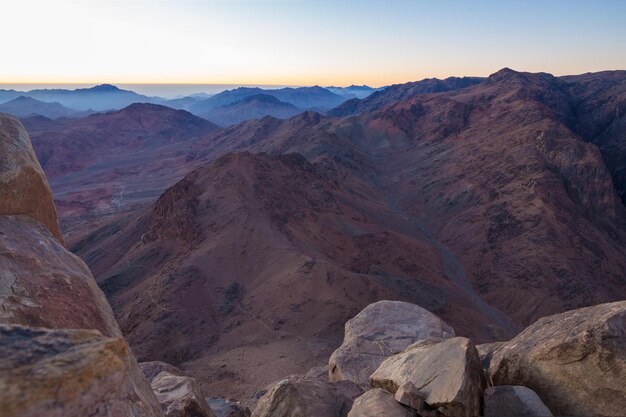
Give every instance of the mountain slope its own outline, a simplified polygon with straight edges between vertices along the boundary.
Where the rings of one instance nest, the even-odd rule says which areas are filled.
[[[334,107],[346,100],[345,98],[333,93],[328,90],[318,86],[312,87],[289,88],[275,89],[267,89],[243,87],[222,92],[211,97],[189,106],[189,111],[195,114],[200,115],[206,114],[216,108],[232,104],[248,97],[260,94],[266,95],[270,95],[283,102],[291,104],[300,109],[311,109],[326,110]]]
[[[215,125],[190,113],[152,104],[134,104],[122,110],[92,115],[84,118],[51,120],[40,118],[25,119],[24,123],[31,132],[33,145],[51,184],[62,222],[82,222],[80,215],[86,214],[97,217],[108,212],[121,210],[143,201],[150,201],[158,196],[165,187],[174,183],[187,172],[179,173],[180,167],[186,164],[185,159],[192,145],[191,140],[218,129]],[[163,158],[164,152],[171,152],[168,159]]]
[[[229,126],[247,120],[259,119],[264,117],[269,116],[281,119],[287,119],[303,111],[291,104],[283,102],[271,95],[263,94],[256,94],[245,98],[239,101],[223,106],[215,108],[201,115],[203,117],[221,126]]]
[[[385,106],[401,100],[407,99],[417,94],[440,93],[465,88],[482,82],[485,79],[477,77],[450,77],[443,80],[433,78],[409,83],[392,85],[382,90],[374,92],[362,100],[358,99],[352,99],[331,110],[329,114],[333,116],[346,116],[358,114],[363,114],[377,110]]]
[[[0,104],[0,111],[18,117],[26,117],[36,115],[40,115],[49,118],[69,117],[70,116],[80,115],[80,112],[68,108],[57,102],[48,103],[37,100],[30,97],[20,96],[10,101],[2,104]]]
[[[345,321],[373,300],[390,298],[415,302],[443,315],[449,323],[483,341],[514,332],[502,315],[480,302],[476,294],[443,271],[452,260],[414,223],[400,217],[366,184],[329,160],[313,165],[297,154],[278,155],[231,153],[192,173],[164,193],[154,206],[116,226],[116,230],[104,228],[92,238],[100,241],[99,249],[75,247],[95,270],[100,284],[112,303],[123,329],[140,358],[157,358],[185,364],[208,381],[215,380],[210,392],[233,395],[233,389],[250,396],[250,390],[267,382],[268,374],[302,372],[317,364],[341,341]],[[258,366],[257,361],[264,362],[269,348],[284,352],[280,366]],[[245,359],[228,361],[228,374],[220,375],[221,360],[248,349]]]

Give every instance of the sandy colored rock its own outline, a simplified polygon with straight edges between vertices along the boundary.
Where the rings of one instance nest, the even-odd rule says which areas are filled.
[[[166,417],[215,417],[215,416],[205,399],[195,379],[187,376],[174,375],[166,371],[161,371],[151,382],[152,388],[163,410]]]
[[[424,401],[432,409],[438,410],[442,415],[451,416],[479,416],[481,409],[481,398],[485,383],[479,357],[475,347],[469,339],[460,337],[456,337],[439,341],[433,339],[418,342],[410,346],[403,352],[386,359],[372,375],[369,380],[372,387],[384,388],[393,394],[407,382],[411,382],[424,397]]]
[[[416,411],[402,405],[395,400],[392,394],[380,388],[376,388],[366,392],[354,401],[352,408],[348,414],[348,417],[379,417],[383,416],[388,417],[417,417]]]
[[[1,417],[105,417],[136,416],[148,417],[161,415],[158,409],[154,410],[149,404],[138,400],[132,380],[133,357],[122,337],[106,337],[95,330],[59,330],[0,325],[0,412]]]
[[[573,310],[540,319],[498,350],[491,361],[488,376],[495,385],[524,385],[535,391],[543,400],[549,409],[557,415],[582,416],[596,415],[607,416],[622,416],[626,407],[626,324],[626,300]]]
[[[87,266],[75,255],[66,250],[41,223],[28,216],[5,216],[0,216],[0,306],[0,323],[53,328],[87,328],[96,329],[106,336],[122,336],[106,298],[97,285]]]
[[[477,350],[480,358],[483,369],[488,369],[492,358],[497,349],[498,349],[506,343],[504,342],[495,342],[489,343],[476,345]]]
[[[425,402],[425,394],[419,391],[412,382],[407,381],[399,386],[394,395],[394,399],[399,403],[417,411],[420,417],[432,417],[436,416],[436,410],[431,409]]]
[[[28,133],[20,121],[13,117],[0,113],[0,215],[26,215],[38,220],[45,225],[55,238],[63,242],[58,223],[55,206],[52,199],[52,194],[46,177],[33,150]]]
[[[290,377],[275,384],[259,401],[252,415],[254,417],[345,417],[352,406],[352,401],[339,392],[333,385],[317,380],[298,377]]]
[[[140,362],[139,366],[143,373],[146,379],[151,383],[157,375],[164,371],[169,373],[173,375],[181,376],[185,376],[189,377],[189,375],[180,369],[170,364],[164,362],[158,361],[153,361],[149,362]]]
[[[523,386],[498,386],[487,388],[484,393],[484,413],[485,417],[499,417],[503,416],[512,417],[550,417],[553,415],[533,390]]]
[[[345,335],[343,343],[331,356],[329,362],[329,377],[330,381],[350,380],[364,388],[369,387],[368,378],[375,371],[385,358],[402,351],[411,344],[417,341],[432,338],[445,338],[454,336],[454,330],[435,315],[416,305],[404,302],[383,300],[369,305],[352,319],[345,324]]]

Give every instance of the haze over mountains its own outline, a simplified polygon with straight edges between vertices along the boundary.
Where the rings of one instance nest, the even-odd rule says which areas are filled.
[[[210,393],[245,398],[271,380],[321,364],[342,339],[344,322],[374,300],[395,299],[419,304],[444,318],[460,334],[481,342],[507,339],[541,316],[583,306],[626,298],[625,131],[626,72],[617,71],[562,77],[504,69],[486,78],[431,79],[388,87],[363,99],[338,100],[327,90],[233,90],[191,104],[222,116],[225,129],[185,111],[154,104],[134,104],[124,109],[76,118],[25,117],[37,155],[50,180],[68,246],[87,262],[112,305],[120,326],[140,360],[168,360],[195,374]],[[306,111],[284,100],[296,98],[314,107],[336,99],[339,105],[324,112]],[[263,118],[261,108],[283,113]]]
[[[306,110],[326,111],[349,99],[365,97],[378,90],[367,86],[331,87],[327,89],[318,86],[312,87],[269,89],[242,87],[230,90],[226,90],[214,95],[199,93],[172,99],[143,95],[108,84],[103,84],[97,86],[72,90],[62,89],[37,89],[28,91],[0,90],[0,110],[18,117],[24,117],[38,115],[54,119],[62,117],[79,117],[95,112],[118,110],[135,103],[147,103],[164,105],[176,109],[184,109],[222,126],[232,125],[242,121],[269,116],[280,118],[287,118]],[[251,99],[252,96],[266,96]],[[268,97],[276,98],[271,101]]]

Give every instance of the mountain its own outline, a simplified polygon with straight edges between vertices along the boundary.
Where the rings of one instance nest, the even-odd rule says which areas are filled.
[[[402,84],[396,84],[374,92],[363,99],[354,99],[347,101],[336,108],[331,110],[329,114],[335,116],[345,116],[368,113],[400,100],[407,99],[417,94],[440,93],[465,88],[477,84],[485,79],[477,77],[450,77],[443,80],[435,78],[426,79],[419,81]]]
[[[140,357],[157,354],[203,376],[205,387],[250,396],[251,382],[269,382],[278,368],[285,375],[322,362],[320,356],[339,341],[341,324],[362,305],[386,298],[416,301],[479,341],[500,340],[540,317],[573,308],[626,298],[626,214],[617,191],[619,167],[610,169],[600,145],[620,143],[621,109],[618,95],[624,74],[585,75],[578,79],[504,69],[483,80],[449,80],[407,84],[379,92],[352,117],[331,117],[308,111],[285,120],[269,117],[244,122],[193,140],[193,150],[163,150],[161,158],[176,158],[177,174],[188,173],[153,204],[138,205],[69,244],[89,264],[108,295],[125,332]],[[593,114],[585,120],[579,117],[585,109]],[[610,105],[594,108],[604,97]],[[441,87],[443,92],[419,93]]]
[[[347,87],[336,87],[334,86],[326,87],[326,89],[336,94],[343,96],[350,99],[354,98],[361,99],[365,98],[374,92],[379,91],[386,87],[379,88],[375,88],[364,85],[360,86],[356,85],[352,85]]]
[[[626,71],[605,71],[607,72],[591,73],[575,76],[561,77],[566,82],[568,91],[573,98],[572,105],[574,112],[571,118],[570,124],[575,131],[587,141],[597,146],[601,153],[611,174],[618,193],[621,197],[623,203],[626,204],[626,136],[624,132],[626,132]]]
[[[203,114],[203,117],[221,126],[228,126],[239,123],[246,120],[259,119],[267,116],[271,116],[280,119],[287,119],[303,111],[291,104],[283,102],[271,95],[263,94],[256,94],[247,97],[239,101],[223,106],[215,108]]]
[[[61,117],[68,117],[80,115],[83,113],[68,108],[57,102],[48,103],[37,100],[30,97],[20,96],[10,101],[2,104],[0,104],[0,111],[18,117],[26,117],[35,115],[39,115],[53,119]]]
[[[120,109],[134,103],[155,103],[163,100],[138,94],[132,91],[119,89],[118,87],[108,84],[103,84],[97,86],[72,90],[62,89],[37,89],[26,92],[16,92],[20,95],[36,99],[40,101],[51,103],[57,102],[72,109],[100,111],[116,109]],[[0,97],[9,97],[8,100],[12,99],[13,90],[1,90]]]
[[[136,203],[156,198],[168,186],[175,182],[188,171],[181,173],[177,171],[185,162],[191,149],[191,141],[219,128],[214,124],[184,111],[153,104],[134,104],[122,110],[96,114],[84,118],[51,120],[40,117],[23,119],[31,134],[32,142],[38,157],[50,181],[60,214],[61,221],[82,222],[81,214],[88,214],[95,222],[111,211],[124,210]],[[174,152],[166,159],[161,157],[165,152]]]
[[[275,89],[267,89],[243,87],[231,90],[227,90],[190,106],[188,111],[201,116],[216,108],[232,104],[250,96],[261,94],[266,95],[270,95],[283,102],[291,104],[300,109],[309,109],[326,110],[334,107],[345,101],[345,98],[333,93],[328,90],[318,86],[312,87],[289,88]]]
[[[96,232],[90,239],[100,242],[95,248],[84,242],[74,247],[92,267],[138,357],[184,363],[206,381],[214,381],[207,390],[217,395],[243,395],[286,373],[305,372],[320,361],[341,341],[344,322],[374,299],[399,299],[418,303],[442,314],[448,322],[461,327],[470,319],[474,325],[466,330],[479,339],[515,333],[502,314],[487,306],[453,271],[458,260],[428,236],[414,220],[402,217],[372,187],[329,159],[313,164],[298,154],[275,155],[243,153],[230,153],[193,172],[163,193],[156,203],[140,213]],[[280,352],[285,357],[270,367],[261,366]],[[224,373],[220,365],[227,362],[228,372]]]

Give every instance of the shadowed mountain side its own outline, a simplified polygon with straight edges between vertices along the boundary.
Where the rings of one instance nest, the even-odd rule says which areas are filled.
[[[84,112],[80,112],[66,107],[57,102],[50,103],[44,102],[25,96],[21,96],[0,105],[0,112],[7,113],[19,118],[36,115],[40,115],[52,119],[61,117],[84,116],[89,113]]]
[[[234,103],[212,109],[201,115],[203,117],[221,126],[230,126],[248,120],[259,119],[268,116],[274,117],[280,119],[287,119],[303,111],[293,105],[279,100],[273,96],[265,94],[257,94],[243,99]]]
[[[400,217],[368,186],[329,160],[313,165],[298,155],[228,154],[204,168],[194,171],[163,194],[154,206],[132,218],[100,230],[87,241],[79,243],[73,248],[89,263],[112,304],[123,330],[138,356],[182,364],[204,378],[214,395],[250,394],[273,372],[275,377],[294,372],[302,372],[320,363],[340,342],[345,321],[375,299],[399,299],[417,303],[438,313],[462,333],[485,341],[514,333],[502,315],[482,303],[471,289],[447,270],[457,259],[421,231],[412,221]],[[281,365],[274,371],[262,365],[270,345],[282,352]],[[219,368],[224,357],[231,358],[226,369]],[[244,350],[246,357],[240,360],[233,359]]]
[[[273,89],[267,89],[243,87],[231,90],[227,90],[211,97],[193,104],[189,106],[189,111],[198,115],[204,115],[216,108],[229,105],[242,100],[248,97],[261,94],[266,95],[270,95],[283,102],[291,104],[300,109],[305,109],[328,110],[338,105],[346,100],[346,98],[319,86],[309,87]]]
[[[417,94],[440,93],[460,89],[474,85],[484,81],[484,78],[474,77],[450,77],[443,80],[433,78],[401,84],[396,84],[375,92],[362,99],[356,98],[348,101],[329,111],[329,114],[333,116],[345,116],[369,113],[385,106],[401,100],[407,99]]]

